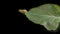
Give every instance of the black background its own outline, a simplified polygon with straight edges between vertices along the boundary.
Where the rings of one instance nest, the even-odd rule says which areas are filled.
[[[24,15],[17,11],[20,9],[27,9],[29,11],[31,8],[39,6],[43,4],[49,3],[56,4],[60,5],[60,1],[58,0],[19,0],[21,1],[16,1],[16,11],[17,9],[16,14],[16,25],[15,32],[18,33],[22,33],[20,32],[27,33],[39,33],[39,34],[43,33],[47,33],[50,34],[48,33],[53,34],[59,33],[60,30],[59,30],[56,32],[51,32],[46,30],[43,26],[36,24],[35,24],[32,22]]]

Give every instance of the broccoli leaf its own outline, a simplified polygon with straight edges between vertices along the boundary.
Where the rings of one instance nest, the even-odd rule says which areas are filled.
[[[26,13],[25,14],[28,19],[36,24],[38,24],[42,25],[48,30],[56,30],[58,28],[60,20],[60,7],[58,5],[54,4],[45,4],[31,9],[30,10],[30,11]]]

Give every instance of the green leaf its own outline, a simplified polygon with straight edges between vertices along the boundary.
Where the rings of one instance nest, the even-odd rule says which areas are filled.
[[[56,30],[58,28],[60,20],[60,7],[58,5],[54,4],[45,4],[31,9],[30,10],[30,11],[26,13],[25,14],[28,19],[36,24],[38,24],[42,25],[48,30]]]

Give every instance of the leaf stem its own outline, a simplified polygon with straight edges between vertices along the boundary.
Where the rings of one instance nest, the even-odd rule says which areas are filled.
[[[19,9],[19,12],[23,14],[24,14],[28,11],[25,9]]]

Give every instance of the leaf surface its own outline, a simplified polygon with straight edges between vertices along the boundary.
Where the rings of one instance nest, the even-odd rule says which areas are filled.
[[[25,13],[25,14],[28,19],[36,24],[38,24],[42,25],[48,30],[56,30],[58,28],[60,20],[60,9],[59,11],[60,7],[58,5],[52,4],[45,4],[40,6],[39,6],[31,9],[29,12]]]

